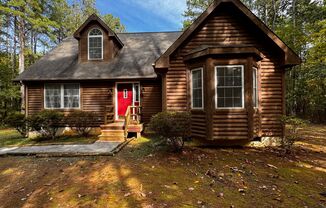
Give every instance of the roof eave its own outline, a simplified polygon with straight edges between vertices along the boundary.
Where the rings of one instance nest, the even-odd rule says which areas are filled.
[[[83,29],[92,21],[96,21],[107,30],[108,34],[110,37],[114,37],[120,45],[121,49],[124,45],[122,42],[113,30],[109,28],[103,20],[94,13],[90,16],[88,18],[74,33],[73,35],[78,41],[80,38],[80,34]]]

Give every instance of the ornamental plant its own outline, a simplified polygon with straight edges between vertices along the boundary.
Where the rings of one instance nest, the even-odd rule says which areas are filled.
[[[150,130],[154,132],[154,134],[162,139],[169,146],[175,151],[181,151],[184,145],[185,140],[190,137],[191,127],[191,117],[190,113],[184,112],[160,112],[152,117],[148,126]]]

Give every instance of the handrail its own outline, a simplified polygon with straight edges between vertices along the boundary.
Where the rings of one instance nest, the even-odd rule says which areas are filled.
[[[108,124],[108,120],[109,122],[108,117],[109,115],[113,118],[114,114],[113,110],[113,106],[111,105],[107,105],[106,107],[105,105],[104,112],[104,123],[105,125]],[[113,119],[112,120],[111,118],[111,122],[113,122]]]
[[[136,122],[136,124],[139,124],[141,120],[141,106],[128,106],[127,110],[125,114],[124,133],[125,137],[127,137],[128,131],[128,127],[130,124],[130,122],[131,120]]]

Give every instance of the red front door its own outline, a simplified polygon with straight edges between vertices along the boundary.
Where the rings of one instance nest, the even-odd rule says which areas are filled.
[[[133,91],[132,84],[118,84],[117,88],[118,92],[118,100],[117,98],[118,104],[118,116],[124,116],[129,105],[130,107],[133,103]]]

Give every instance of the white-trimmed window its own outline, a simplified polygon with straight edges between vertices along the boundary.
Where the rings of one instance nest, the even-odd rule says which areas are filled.
[[[60,84],[52,83],[50,84],[45,84],[44,93],[44,99],[45,105],[44,105],[46,109],[73,109],[80,108],[80,85],[75,83],[69,84]]]
[[[91,60],[96,60],[103,59],[103,34],[101,30],[97,28],[95,28],[91,30],[88,35],[88,59]]]
[[[216,108],[244,108],[244,65],[226,65],[224,66],[215,66],[216,86]]]
[[[253,93],[252,97],[253,101],[253,106],[257,108],[258,106],[258,75],[257,68],[253,68]]]
[[[202,68],[199,68],[191,70],[191,108],[194,109],[203,109],[203,70]]]

